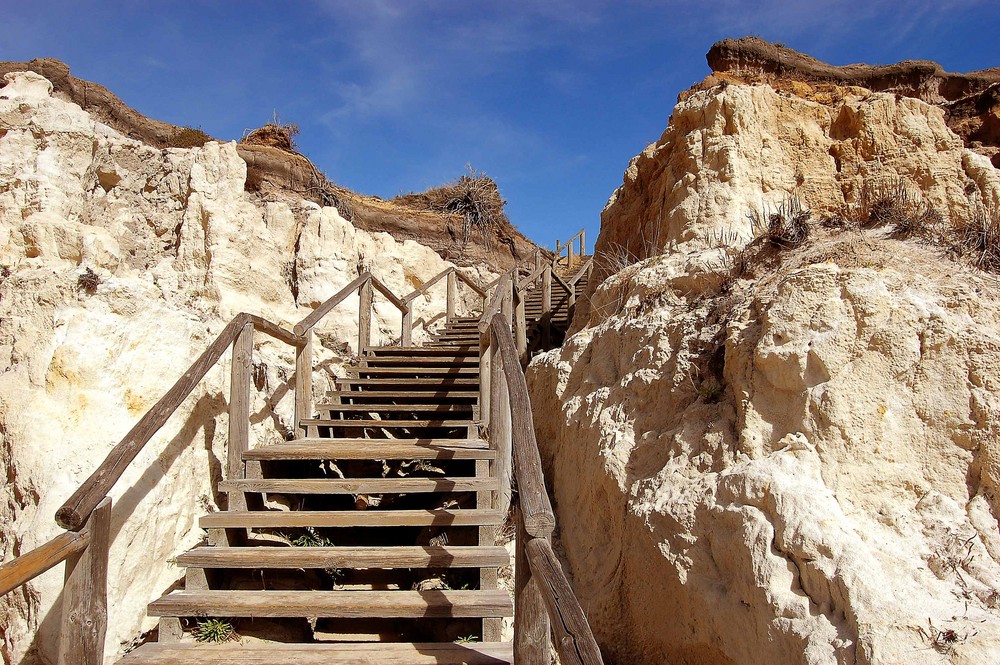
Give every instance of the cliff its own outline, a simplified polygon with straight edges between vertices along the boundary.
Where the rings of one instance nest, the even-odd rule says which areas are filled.
[[[603,213],[595,259],[600,273],[564,347],[534,359],[527,376],[537,414],[536,428],[561,527],[559,538],[579,596],[609,662],[692,664],[979,663],[1000,659],[1000,398],[1000,285],[994,272],[1000,225],[1000,174],[986,155],[951,129],[941,99],[920,98],[931,89],[975,94],[995,80],[995,70],[959,78],[919,64],[889,68],[894,79],[860,67],[857,78],[770,44],[740,51],[725,41],[709,54],[717,73],[682,95],[661,138],[632,160]],[[971,237],[994,239],[970,254]]]
[[[0,504],[0,547],[6,561],[61,533],[53,518],[57,508],[238,312],[248,310],[289,328],[367,269],[402,296],[451,264],[420,242],[356,228],[336,209],[284,192],[270,201],[246,190],[248,167],[237,144],[212,141],[191,148],[156,147],[148,137],[130,138],[106,123],[114,120],[53,94],[53,83],[35,72],[7,73],[0,97],[0,457],[6,474]],[[107,657],[110,662],[156,623],[145,616],[145,605],[175,583],[182,573],[170,558],[203,538],[195,517],[226,499],[215,491],[225,461],[228,355],[141,453],[114,489]],[[62,566],[0,600],[0,655],[5,663],[51,663],[59,626]],[[295,360],[289,348],[262,336],[255,347],[251,440],[258,444],[281,439],[291,426],[292,397],[288,387]],[[324,320],[316,349],[316,394],[321,395],[357,346],[357,297],[351,298]],[[371,328],[376,344],[399,335],[400,316],[393,306],[378,297]],[[444,309],[443,287],[419,299],[414,321],[425,324]],[[95,92],[87,86],[82,94],[93,101]]]

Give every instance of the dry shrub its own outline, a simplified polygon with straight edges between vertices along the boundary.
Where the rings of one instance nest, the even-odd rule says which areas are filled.
[[[272,121],[259,128],[252,130],[244,130],[244,135],[241,140],[241,144],[263,146],[276,148],[288,152],[296,152],[297,147],[294,138],[299,135],[300,131],[296,123],[282,123],[275,113]]]
[[[991,212],[982,203],[977,203],[970,218],[960,223],[957,228],[957,248],[960,253],[969,257],[975,266],[983,270],[994,272],[1000,272],[1000,211],[995,210]]]
[[[892,227],[892,235],[898,238],[921,237],[934,238],[939,237],[944,226],[944,219],[941,213],[930,205],[925,203],[919,206],[914,214],[901,217],[895,220]]]
[[[78,276],[77,283],[77,289],[85,292],[90,295],[95,295],[97,288],[102,282],[101,278],[90,268],[87,267],[85,271]]]
[[[902,177],[894,177],[887,180],[865,180],[857,201],[846,206],[840,215],[846,222],[845,226],[853,226],[868,229],[889,225],[896,226],[911,220],[919,218],[923,207],[919,193],[909,186]]]
[[[462,176],[457,180],[439,187],[432,188],[422,193],[411,193],[394,198],[393,202],[415,208],[431,210],[443,213],[454,213],[463,216],[463,246],[467,245],[474,232],[478,232],[487,248],[491,247],[495,238],[502,236],[506,228],[510,223],[504,210],[506,203],[501,197],[497,184],[489,177],[483,173],[478,173],[469,165],[469,174]]]
[[[208,142],[214,140],[200,129],[187,127],[181,129],[168,140],[168,147],[185,148],[202,147]]]
[[[755,238],[763,238],[771,245],[780,248],[792,248],[800,246],[810,235],[809,221],[812,215],[810,211],[803,208],[801,203],[797,196],[792,195],[780,203],[776,210],[772,211],[765,205],[760,211],[755,209],[747,213]]]

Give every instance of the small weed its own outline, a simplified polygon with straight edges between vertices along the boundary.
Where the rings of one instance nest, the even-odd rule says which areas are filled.
[[[90,295],[95,294],[98,286],[102,283],[101,279],[89,266],[85,271],[78,276],[77,283],[77,289],[85,292]]]
[[[456,639],[454,643],[463,644],[474,643],[479,642],[479,637],[475,635],[468,635],[466,636],[461,636]]]
[[[229,621],[218,619],[208,619],[204,621],[198,621],[194,633],[196,641],[204,643],[221,643],[238,640],[240,638]]]
[[[306,527],[305,533],[289,541],[294,547],[329,547],[334,546],[333,541],[317,533],[315,529],[311,527]]]

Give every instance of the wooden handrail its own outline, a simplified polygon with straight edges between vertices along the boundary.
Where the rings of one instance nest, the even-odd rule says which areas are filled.
[[[426,292],[439,281],[444,278],[454,270],[454,268],[448,268],[433,277],[422,284],[416,289],[401,299],[404,303],[408,303]]]
[[[296,348],[301,348],[305,346],[306,340],[305,336],[298,335],[256,315],[246,314],[248,318],[249,322],[253,324],[255,330],[262,332],[276,339]]]
[[[356,291],[372,276],[366,271],[361,274],[354,280],[330,298],[325,301],[321,304],[308,315],[295,325],[293,330],[296,335],[303,335],[314,327],[318,321],[328,314],[331,310]]]
[[[591,255],[574,276],[567,280],[566,280],[569,285],[575,286],[578,281],[593,267],[593,258]]]
[[[462,271],[458,269],[453,269],[457,278],[468,286],[481,297],[485,299],[487,296],[487,290],[482,287]]]
[[[407,303],[398,297],[382,282],[377,278],[372,275],[370,279],[373,287],[380,292],[384,296],[403,313],[405,314],[407,310]]]
[[[500,283],[489,300],[480,319],[479,326],[479,330],[482,334],[487,331],[491,324],[493,315],[500,313],[505,292],[510,290],[509,281],[511,278],[512,272],[502,274]],[[508,285],[506,289],[504,287],[506,283]]]
[[[494,341],[498,346],[507,380],[512,417],[514,466],[525,529],[532,537],[548,537],[554,529],[555,520],[544,482],[540,458],[535,437],[533,420],[527,386],[508,323],[504,317],[497,312],[490,320]]]
[[[10,561],[0,565],[0,596],[4,595],[62,562],[75,554],[84,550],[88,544],[88,538],[86,534],[73,531],[66,531],[46,543]]]
[[[556,637],[555,644],[562,665],[603,665],[602,656],[585,615],[563,569],[548,540],[543,538],[531,538],[524,545],[532,575],[538,582],[538,586],[548,611],[551,626]]]

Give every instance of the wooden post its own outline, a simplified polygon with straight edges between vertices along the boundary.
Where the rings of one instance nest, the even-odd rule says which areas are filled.
[[[366,280],[361,286],[359,290],[360,301],[359,304],[359,342],[357,351],[358,355],[363,355],[365,347],[371,345],[371,319],[374,296],[372,286],[370,280]]]
[[[247,323],[232,344],[232,357],[229,409],[229,428],[227,480],[245,479],[243,454],[249,447],[250,393],[254,327],[252,323]],[[229,510],[245,510],[245,496],[242,491],[229,492]]]
[[[536,249],[534,256],[535,262],[535,270],[537,270],[541,267],[542,263],[541,249]]]
[[[447,280],[447,285],[446,316],[447,321],[453,320],[455,316],[458,297],[457,284],[457,277],[454,271],[448,273]]]
[[[491,358],[490,439],[491,445],[497,452],[494,473],[498,483],[498,491],[493,507],[505,515],[510,506],[512,494],[512,439],[511,416],[509,401],[508,386],[500,352],[500,348],[495,339],[492,341]]]
[[[580,254],[581,258],[586,256],[585,229],[581,229],[579,236],[580,238]]]
[[[301,423],[304,419],[312,418],[313,412],[312,381],[312,330],[308,329],[304,334],[306,339],[305,345],[297,349],[296,354],[295,387],[295,437],[300,439],[305,437],[305,430]]]
[[[525,313],[525,297],[523,293],[518,291],[516,295],[516,301],[514,315],[514,333],[517,353],[522,366],[527,365],[527,337]]]
[[[481,427],[488,429],[490,422],[490,395],[491,373],[491,355],[490,350],[492,346],[490,327],[485,330],[480,332],[480,360],[479,358],[480,371],[479,406]]]
[[[516,287],[512,280],[510,288],[505,292],[501,301],[501,313],[509,325],[511,325],[513,320],[513,291]]]
[[[92,512],[82,531],[87,536],[88,546],[81,552],[67,559],[63,595],[63,611],[57,664],[62,665],[103,665],[105,636],[107,627],[107,588],[111,519],[111,500],[105,497]]]
[[[550,661],[549,617],[543,599],[536,582],[532,577],[530,566],[526,553],[525,545],[530,536],[525,532],[519,509],[516,518],[515,597],[514,638],[514,662],[518,665],[548,665]]]
[[[402,316],[400,344],[403,347],[407,347],[412,345],[413,311],[413,302],[412,300],[406,303],[406,311]]]
[[[550,344],[552,329],[552,314],[551,310],[552,306],[552,266],[546,266],[542,274],[542,335],[543,343],[547,348]]]
[[[570,241],[566,246],[567,252],[567,270],[572,270],[574,259],[574,242]]]

